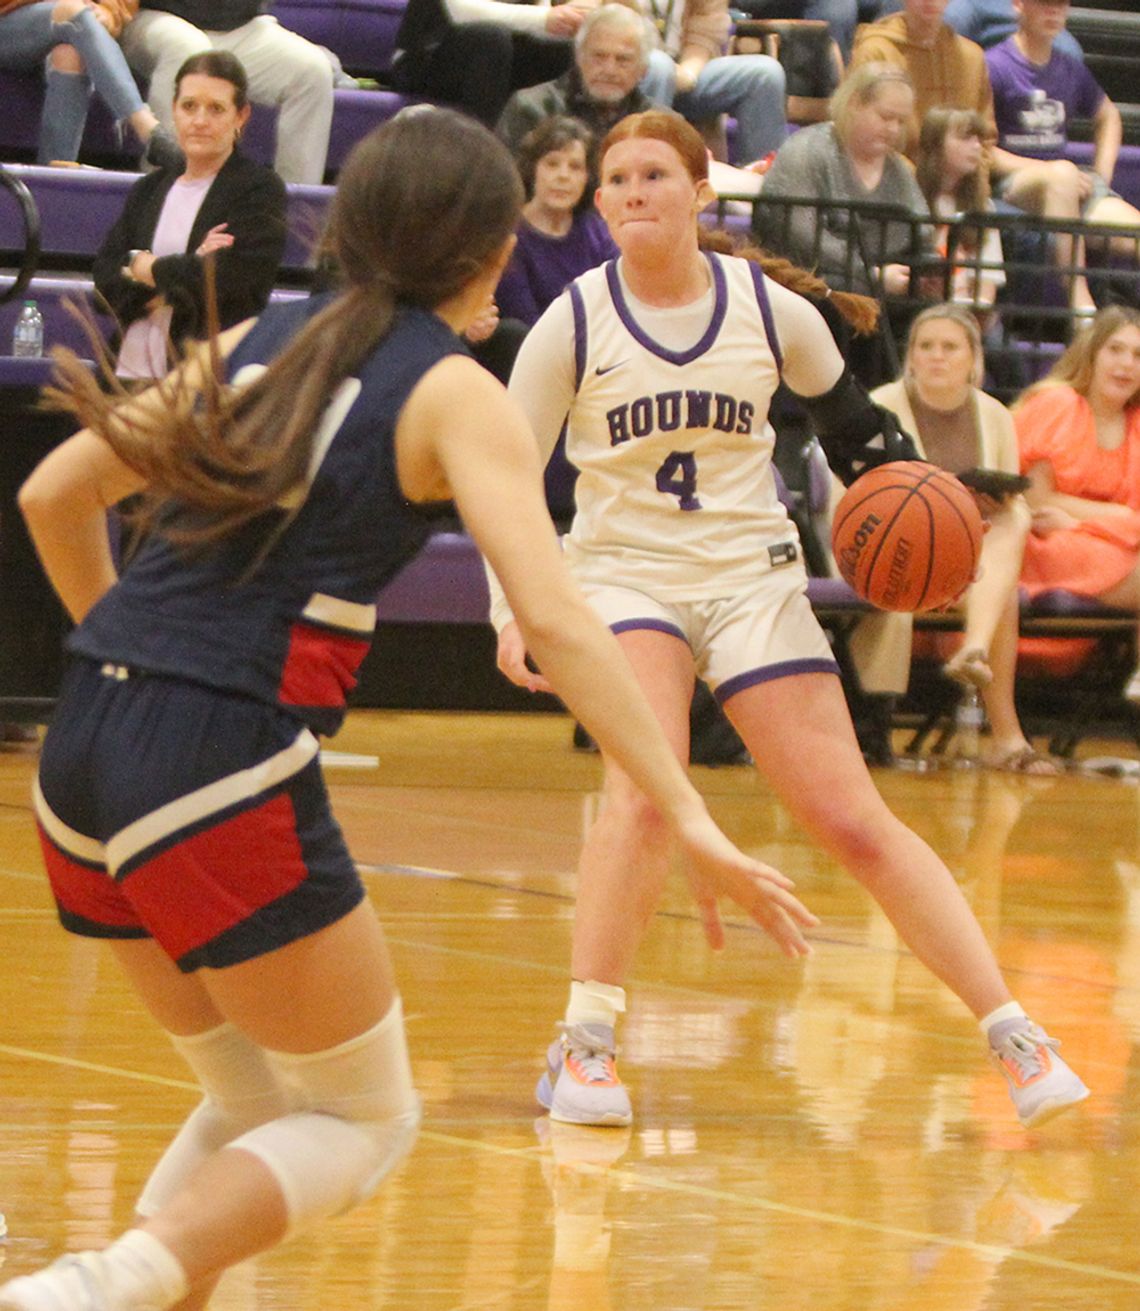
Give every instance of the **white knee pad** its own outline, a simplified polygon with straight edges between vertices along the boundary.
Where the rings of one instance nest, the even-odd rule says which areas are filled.
[[[314,1221],[341,1213],[369,1198],[412,1147],[421,1117],[420,1101],[414,1090],[404,1031],[401,1004],[398,997],[385,1017],[373,1029],[332,1049],[304,1055],[268,1052],[267,1059],[288,1094],[295,1112],[249,1131],[228,1144],[257,1156],[273,1175],[285,1196],[289,1232]]]
[[[283,1115],[290,1109],[283,1089],[263,1050],[232,1025],[225,1023],[202,1034],[185,1037],[170,1035],[171,1041],[189,1065],[204,1093],[204,1100],[191,1113],[150,1176],[135,1208],[140,1216],[154,1216],[202,1161],[245,1131]]]

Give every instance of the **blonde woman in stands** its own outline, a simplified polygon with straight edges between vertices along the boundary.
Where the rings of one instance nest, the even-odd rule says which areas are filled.
[[[948,304],[923,309],[910,329],[902,379],[874,390],[871,398],[895,413],[906,430],[914,436],[924,458],[956,475],[979,469],[1016,476],[1019,469],[1018,443],[1012,417],[1004,405],[980,389],[984,368],[981,336],[975,316],[964,307]],[[1014,692],[1019,624],[1018,582],[1031,514],[1020,492],[994,490],[974,493],[988,525],[983,543],[979,575],[964,597],[965,629],[960,648],[943,668],[951,680],[980,689],[993,735],[986,763],[993,768],[1028,774],[1055,774],[1056,763],[1031,748],[1016,713]],[[909,615],[898,625],[910,639]]]
[[[817,269],[832,285],[859,292],[880,291],[892,297],[906,293],[910,283],[910,263],[918,253],[912,224],[853,217],[845,203],[897,206],[918,216],[928,212],[910,164],[901,153],[914,104],[914,89],[906,70],[873,61],[851,70],[830,99],[831,121],[801,128],[784,141],[766,175],[760,199],[754,208],[754,227],[761,242],[805,267]],[[793,206],[789,225],[783,207],[765,205],[767,199],[781,197],[839,202],[817,211],[809,206]]]
[[[1021,583],[1033,594],[1058,587],[1140,613],[1140,311],[1115,305],[1099,312],[1087,329],[1077,336],[1046,377],[1026,390],[1013,407],[1022,468],[1032,482],[1026,495],[1033,512],[1032,532],[1026,547]],[[1140,704],[1140,668],[1128,682],[1124,695],[1131,701]]]
[[[987,127],[985,117],[977,111],[938,107],[929,110],[923,119],[917,147],[916,179],[933,216],[946,221],[962,215],[993,213],[988,170],[983,159]],[[953,267],[950,299],[983,314],[993,306],[997,293],[1006,283],[1000,234],[996,228],[974,228],[962,225],[955,248],[955,256],[962,261]],[[939,254],[946,256],[948,229],[943,225],[936,233],[935,243]]]
[[[181,167],[181,152],[141,96],[116,39],[136,7],[128,0],[99,0],[98,4],[77,0],[0,0],[0,70],[22,72],[47,70],[37,160],[40,164],[77,161],[93,86],[118,124],[128,124],[145,149],[146,162],[165,168]]]
[[[4,1311],[199,1311],[223,1270],[371,1197],[411,1147],[419,1119],[398,993],[381,927],[328,805],[315,734],[336,731],[374,622],[374,596],[427,539],[431,507],[451,497],[500,576],[547,673],[599,741],[653,799],[684,844],[704,922],[717,925],[716,895],[735,897],[793,958],[807,951],[801,928],[815,923],[777,872],[742,856],[718,830],[675,757],[619,649],[570,579],[546,510],[532,432],[502,386],[468,357],[458,335],[483,312],[511,250],[522,192],[511,156],[487,130],[454,112],[429,109],[395,119],[358,144],[341,174],[331,221],[344,290],[280,306],[223,334],[178,374],[119,408],[72,359],[68,394],[89,426],[48,455],[19,495],[45,569],[77,624],[68,678],[45,741],[35,797],[46,864],[63,922],[72,933],[103,939],[206,1093],[144,1186],[136,1224],[102,1251],[78,1253],[0,1286]],[[119,579],[107,546],[106,506],[143,491],[151,530]]]

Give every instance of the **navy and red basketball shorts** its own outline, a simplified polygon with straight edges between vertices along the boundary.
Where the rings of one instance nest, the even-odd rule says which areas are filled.
[[[106,938],[153,938],[186,973],[201,967],[220,968],[254,958],[334,923],[361,902],[365,891],[330,807],[319,763],[317,738],[294,717],[259,701],[184,681],[79,659],[69,668],[42,754],[34,804],[48,873],[62,925],[78,935]]]

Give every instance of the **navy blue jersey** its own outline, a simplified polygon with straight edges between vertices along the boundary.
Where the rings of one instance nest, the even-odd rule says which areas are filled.
[[[249,567],[283,512],[275,509],[215,547],[189,552],[153,534],[130,562],[119,582],[94,606],[71,638],[71,648],[83,655],[247,695],[286,708],[318,732],[335,732],[374,629],[376,593],[419,551],[430,529],[425,514],[403,497],[396,477],[394,427],[411,390],[433,364],[466,348],[442,321],[426,310],[401,309],[390,332],[352,378],[346,380],[330,400],[316,437],[310,479],[301,508],[262,563],[247,577]],[[260,372],[299,328],[329,300],[324,296],[268,309],[230,355],[226,373],[238,385]]]

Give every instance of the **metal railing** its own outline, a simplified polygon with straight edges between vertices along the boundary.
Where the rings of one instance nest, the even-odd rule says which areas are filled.
[[[954,215],[947,219],[933,219],[898,206],[805,197],[767,197],[762,193],[753,200],[752,235],[763,248],[819,273],[835,289],[873,295],[881,301],[889,365],[897,369],[909,323],[922,307],[950,299],[975,311],[984,330],[989,390],[1006,401],[1045,372],[1084,321],[1071,310],[1075,281],[1083,277],[1097,306],[1119,303],[1140,307],[1140,228],[1045,218],[1008,210]],[[902,264],[908,271],[904,289],[889,295],[884,286],[883,268]]]
[[[9,254],[15,257],[18,267],[14,281],[8,288],[0,291],[0,305],[21,296],[38,268],[41,252],[41,237],[39,212],[35,201],[26,185],[0,165],[0,185],[9,192],[19,207],[22,215],[24,228],[24,239],[22,251],[0,252],[0,261],[6,260]]]

